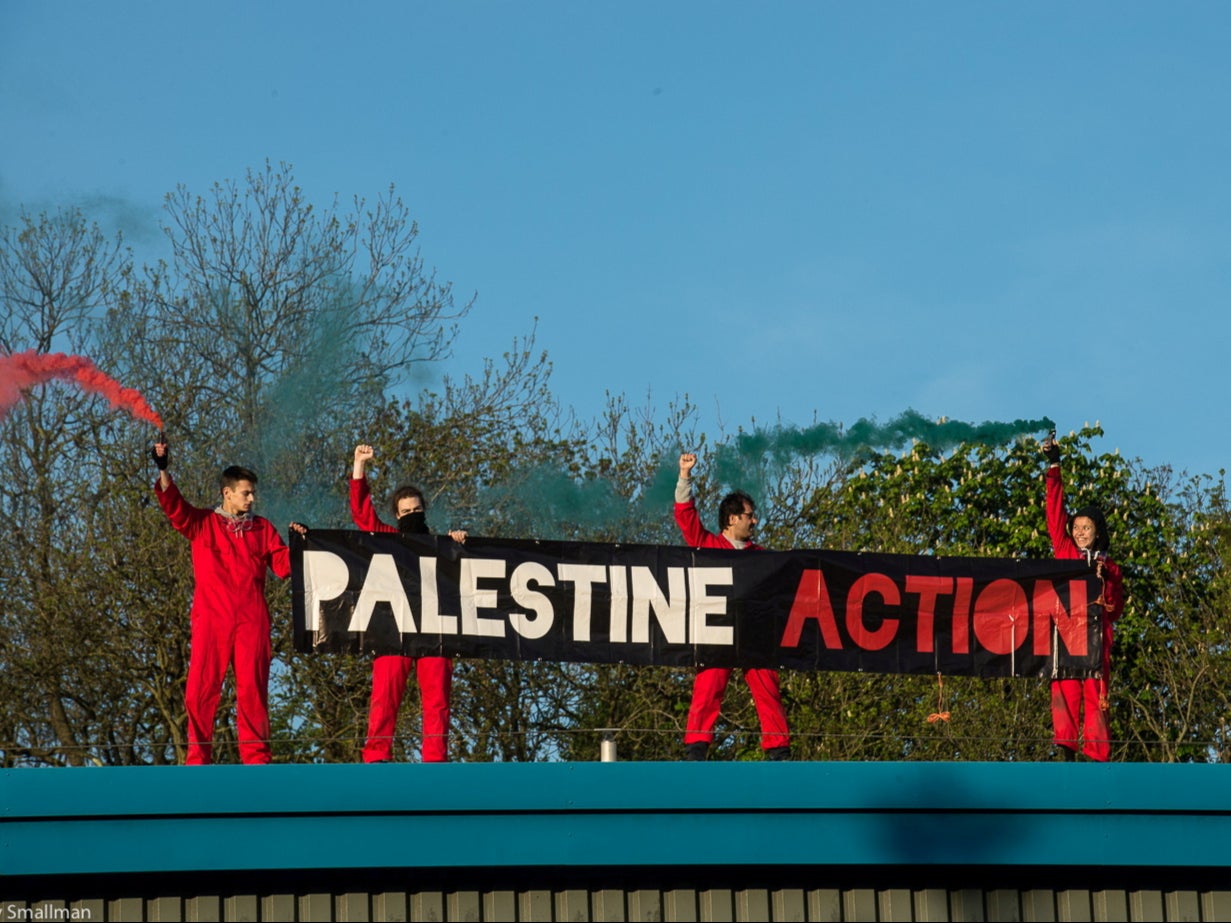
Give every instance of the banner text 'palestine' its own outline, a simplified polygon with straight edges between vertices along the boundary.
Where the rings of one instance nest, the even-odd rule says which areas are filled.
[[[306,651],[652,665],[747,667],[988,676],[1095,676],[1101,663],[1100,580],[1084,562],[893,555],[825,551],[745,552],[657,546],[469,538],[464,546],[442,537],[314,529],[307,537],[291,536],[296,648]]]

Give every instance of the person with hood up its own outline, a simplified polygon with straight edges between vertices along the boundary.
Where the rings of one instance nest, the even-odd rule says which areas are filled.
[[[1102,594],[1097,602],[1102,608],[1103,651],[1099,676],[1082,679],[1054,679],[1051,684],[1051,706],[1054,730],[1054,742],[1062,759],[1068,761],[1076,760],[1081,730],[1081,752],[1090,760],[1104,762],[1110,758],[1109,703],[1110,658],[1114,634],[1113,625],[1124,611],[1124,593],[1121,569],[1109,556],[1110,539],[1104,515],[1098,507],[1086,506],[1069,515],[1066,509],[1059,448],[1053,431],[1043,442],[1042,450],[1049,464],[1045,475],[1047,524],[1055,558],[1070,560],[1084,560],[1095,567],[1102,582]]]

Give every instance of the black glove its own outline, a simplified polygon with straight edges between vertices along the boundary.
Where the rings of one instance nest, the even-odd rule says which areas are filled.
[[[1042,449],[1044,454],[1049,464],[1059,464],[1060,460],[1060,452],[1058,444],[1054,441],[1054,433],[1043,442]]]
[[[150,454],[159,470],[163,471],[167,469],[169,462],[169,444],[165,443],[157,443],[164,448],[163,454],[159,454],[156,447],[150,450]]]

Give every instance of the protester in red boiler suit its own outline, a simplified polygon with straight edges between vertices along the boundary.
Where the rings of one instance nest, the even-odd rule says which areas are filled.
[[[1096,507],[1084,507],[1071,516],[1066,511],[1060,464],[1060,451],[1053,434],[1043,441],[1042,449],[1049,463],[1046,473],[1046,517],[1055,557],[1059,559],[1085,560],[1095,566],[1102,580],[1103,634],[1102,668],[1099,677],[1054,680],[1051,685],[1051,705],[1054,728],[1054,741],[1063,760],[1076,760],[1080,725],[1084,741],[1081,751],[1091,760],[1103,762],[1110,758],[1109,703],[1108,695],[1113,626],[1125,607],[1121,569],[1108,555],[1109,535],[1102,512]]]
[[[246,468],[230,466],[221,473],[221,503],[214,509],[195,508],[182,497],[169,472],[169,446],[161,440],[151,452],[160,472],[153,489],[171,525],[191,542],[195,588],[191,612],[191,647],[185,699],[188,722],[187,765],[209,764],[212,760],[212,744],[216,712],[226,671],[233,666],[236,686],[239,756],[244,764],[268,764],[271,760],[268,708],[268,682],[271,658],[270,617],[264,593],[267,568],[283,579],[290,576],[289,550],[272,523],[252,513],[257,476]],[[304,526],[291,522],[291,529],[306,534]]]
[[[696,463],[696,454],[686,453],[680,455],[674,510],[675,518],[686,543],[695,548],[763,550],[751,540],[758,522],[753,499],[743,492],[735,492],[724,498],[719,507],[720,534],[710,533],[701,523],[692,494],[691,472]],[[719,716],[723,697],[732,673],[731,668],[701,668],[696,675],[684,739],[685,759],[703,761],[714,738],[713,729]],[[761,725],[763,750],[766,758],[772,760],[787,760],[791,759],[789,730],[780,692],[778,671],[770,669],[754,668],[744,670],[744,678],[752,694]]]
[[[451,658],[426,656],[414,658],[398,655],[382,655],[374,657],[368,731],[363,754],[364,763],[390,762],[397,719],[411,671],[415,671],[421,695],[422,727],[421,755],[423,762],[447,762],[447,751],[452,673]],[[394,492],[391,504],[398,523],[396,528],[381,521],[375,512],[366,475],[366,464],[375,454],[371,445],[361,444],[356,447],[350,489],[351,517],[358,528],[368,532],[427,534],[425,498],[418,488],[405,484]],[[467,532],[454,529],[448,536],[460,544],[466,541]]]

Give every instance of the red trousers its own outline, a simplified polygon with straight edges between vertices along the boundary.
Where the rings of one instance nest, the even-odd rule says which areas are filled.
[[[391,760],[398,712],[402,703],[411,671],[415,671],[421,695],[422,725],[421,757],[423,762],[446,762],[452,674],[452,659],[441,657],[427,657],[413,658],[396,655],[377,656],[373,662],[372,688],[367,739],[363,752],[363,760],[368,763]]]
[[[762,735],[761,747],[765,750],[790,745],[789,730],[780,692],[778,671],[769,669],[747,669],[742,672],[752,694],[759,719]],[[706,668],[697,672],[684,740],[685,745],[698,742],[713,743],[713,728],[719,716],[723,697],[732,673],[729,668]]]
[[[1100,698],[1105,696],[1105,686],[1100,678],[1056,680],[1051,683],[1051,704],[1054,729],[1054,744],[1078,751],[1078,725],[1082,726],[1083,752],[1090,760],[1107,761],[1110,757],[1110,737],[1108,713],[1100,707]]]
[[[239,754],[242,764],[268,764],[271,760],[268,708],[268,685],[271,657],[269,614],[255,612],[227,617],[193,612],[191,623],[191,651],[185,698],[188,721],[188,747],[185,765],[202,765],[211,763],[215,718],[226,670],[233,665],[236,687]]]

